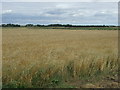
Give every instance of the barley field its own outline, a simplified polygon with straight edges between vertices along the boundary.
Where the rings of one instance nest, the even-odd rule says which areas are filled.
[[[88,85],[88,82],[90,83],[93,81],[96,83],[96,79],[102,82],[102,76],[113,75],[113,76],[117,75],[118,61],[118,31],[116,30],[78,30],[50,29],[46,29],[14,28],[3,28],[2,31],[2,49],[3,53],[2,57],[3,59],[2,63],[3,67],[2,77],[3,87],[8,88],[6,87],[23,88],[29,87],[32,88],[42,88],[46,87],[51,88],[53,87],[58,88],[58,87],[63,88],[61,87],[68,88],[80,88],[83,83]],[[94,88],[95,87],[105,87],[95,84]],[[71,82],[76,82],[76,84],[75,85]],[[90,87],[94,85],[89,84],[91,86]]]

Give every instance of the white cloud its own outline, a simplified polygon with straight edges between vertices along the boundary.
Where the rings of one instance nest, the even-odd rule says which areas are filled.
[[[65,9],[71,8],[71,5],[69,4],[58,4],[57,3],[56,8]]]
[[[23,24],[26,23],[38,23],[42,24],[57,23],[63,23],[80,24],[115,24],[117,23],[118,7],[117,9],[117,3],[97,3],[79,3],[81,2],[73,3],[55,3],[46,3],[40,2],[42,3],[3,3],[3,13],[13,13],[11,14],[3,15],[3,22],[8,23],[14,23],[19,22]]]
[[[2,12],[3,14],[10,13],[13,11],[11,10],[3,10]]]

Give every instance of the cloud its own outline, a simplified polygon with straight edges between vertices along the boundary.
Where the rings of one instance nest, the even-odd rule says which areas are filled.
[[[12,10],[3,10],[2,12],[3,14],[8,13],[12,13]]]
[[[73,5],[67,4],[63,4],[65,3],[61,4],[57,4],[56,7],[57,8],[64,9],[73,8],[71,6]]]
[[[54,10],[52,10],[45,12],[46,14],[55,16],[56,15],[60,15],[65,14],[65,11],[64,10],[56,9]]]
[[[73,3],[44,3],[40,2],[42,3],[4,3],[3,8],[3,23],[17,23],[15,22],[22,24],[28,23],[41,24],[59,23],[64,24],[117,24],[117,14],[117,3],[79,3],[81,2]]]
[[[119,2],[119,0],[2,0],[2,2]]]

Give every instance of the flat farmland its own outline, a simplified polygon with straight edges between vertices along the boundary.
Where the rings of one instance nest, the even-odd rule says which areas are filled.
[[[2,76],[3,82],[3,87],[25,87],[23,88],[30,87],[39,87],[37,88],[44,87],[52,87],[79,88],[84,87],[82,88],[91,87],[112,87],[111,84],[114,87],[118,87],[118,84],[116,79],[118,64],[118,31],[116,30],[83,30],[51,29],[17,28],[3,28],[2,33],[2,38],[3,38],[2,42],[2,46],[3,56],[2,54],[3,62],[2,60],[3,66],[3,78]],[[112,76],[115,82],[111,81],[110,81]],[[98,81],[102,82],[100,83],[96,82]]]

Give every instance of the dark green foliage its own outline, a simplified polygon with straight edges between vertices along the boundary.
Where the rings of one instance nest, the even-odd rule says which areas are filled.
[[[20,27],[20,25],[16,24],[2,24],[2,27]]]
[[[32,24],[28,24],[21,26],[23,25],[13,24],[3,24],[0,26],[5,27],[31,27],[29,28],[35,27],[33,28],[37,27],[35,28],[39,27],[37,28],[48,29],[63,29],[76,30],[118,30],[118,26],[114,26],[110,25],[111,26],[101,25],[77,25],[63,24],[56,24],[42,25],[38,24],[36,25]]]
[[[24,26],[26,27],[33,27],[35,25],[31,24],[27,24],[27,25]]]

